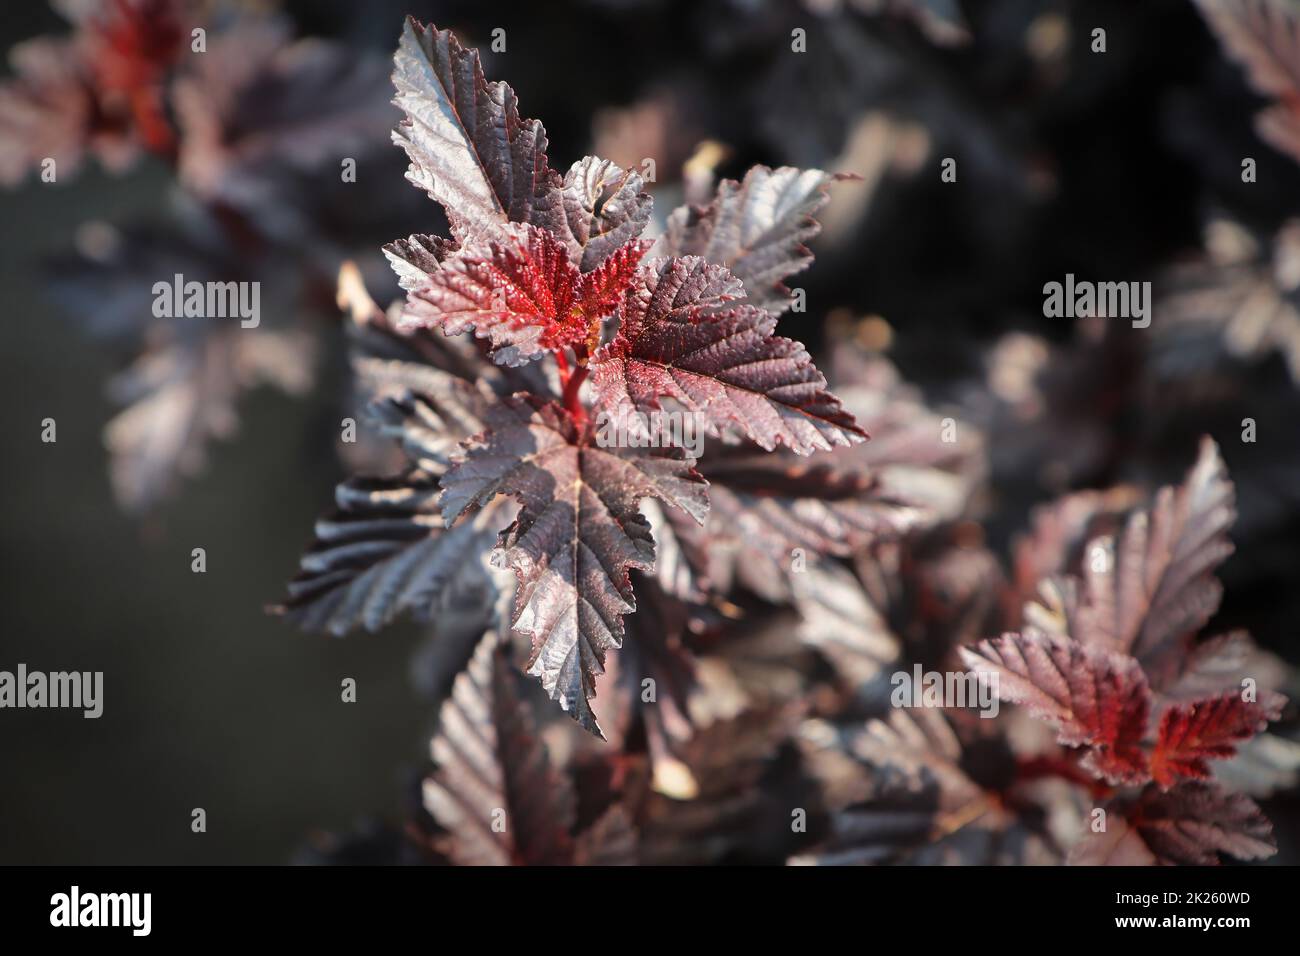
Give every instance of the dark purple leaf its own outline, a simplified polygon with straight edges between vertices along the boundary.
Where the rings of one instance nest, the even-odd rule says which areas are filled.
[[[539,737],[526,702],[521,699],[518,672],[508,656],[508,644],[491,631],[481,641],[467,669],[457,677],[450,697],[443,705],[431,750],[436,769],[424,784],[425,806],[447,835],[440,845],[455,862],[462,865],[564,865],[573,862],[574,845],[570,834],[575,815],[574,794],[568,780],[553,768],[544,744]]]
[[[1107,807],[1106,830],[1100,833],[1089,831],[1071,850],[1069,862],[1076,865],[1219,865],[1221,855],[1243,860],[1262,859],[1277,853],[1270,823],[1249,796],[1228,793],[1213,785],[1199,782],[1187,782],[1167,792],[1151,785],[1134,801],[1121,801]]]
[[[773,335],[776,318],[763,310],[735,300],[743,295],[743,286],[724,268],[694,257],[656,260],[646,267],[622,304],[617,337],[592,358],[593,379],[603,408],[617,415],[620,408],[650,410],[660,407],[660,399],[669,398],[701,416],[713,434],[735,427],[768,451],[782,444],[801,454],[862,441],[867,437],[826,388],[826,384],[801,344]]]
[[[483,623],[495,599],[498,588],[481,557],[493,547],[501,521],[508,520],[509,508],[491,507],[452,528],[445,528],[436,504],[438,488],[434,477],[415,472],[395,479],[351,479],[336,488],[336,511],[317,522],[314,542],[301,558],[301,571],[289,584],[289,597],[279,611],[306,630],[323,630],[340,636],[357,627],[375,632],[405,612],[425,622],[437,617],[441,625],[457,613]]]
[[[669,256],[696,256],[725,267],[743,283],[750,303],[780,315],[790,304],[790,291],[783,283],[787,277],[806,268],[814,257],[805,244],[821,230],[813,215],[828,201],[827,187],[836,178],[819,170],[754,166],[741,182],[726,179],[719,184],[716,197],[707,207],[680,207],[669,217],[661,250]]]
[[[608,649],[622,644],[622,617],[636,608],[628,571],[653,569],[654,549],[649,523],[637,510],[641,498],[652,497],[681,508],[700,521],[707,511],[706,484],[673,449],[605,450],[585,443],[584,430],[558,405],[520,399],[498,406],[489,417],[489,430],[469,445],[462,459],[442,478],[441,510],[449,523],[503,494],[514,496],[522,505],[518,519],[500,535],[501,562],[516,571],[519,583],[513,626],[532,639],[533,651],[527,670],[540,678],[549,695],[589,731],[600,734],[589,704]]]
[[[503,82],[486,83],[477,51],[464,48],[449,30],[440,31],[408,17],[396,55],[393,81],[398,92],[394,102],[406,115],[393,132],[393,141],[404,149],[412,161],[406,177],[444,207],[458,242],[508,222],[533,222],[539,210],[556,203],[561,179],[546,163],[547,136],[540,121],[520,118],[515,93]]]

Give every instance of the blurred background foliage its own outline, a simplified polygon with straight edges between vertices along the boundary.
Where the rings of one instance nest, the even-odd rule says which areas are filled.
[[[1068,490],[1131,482],[1145,489],[1176,480],[1192,461],[1200,433],[1216,437],[1238,488],[1237,552],[1222,569],[1226,595],[1216,630],[1246,626],[1262,645],[1295,664],[1300,516],[1300,331],[1289,219],[1300,212],[1298,158],[1261,141],[1254,115],[1267,105],[1188,0],[910,0],[588,0],[527,5],[397,0],[215,4],[279,14],[289,35],[330,39],[343,65],[387,61],[407,13],[452,29],[484,55],[486,73],[518,90],[524,115],[543,119],[558,169],[590,151],[630,167],[654,157],[658,217],[716,176],[738,177],[752,164],[813,166],[863,177],[835,187],[812,270],[797,277],[809,309],[784,316],[780,330],[818,350],[835,334],[887,355],[928,402],[986,431],[990,473],[982,523],[988,544],[1001,553],[1035,505]],[[0,191],[0,270],[10,336],[0,354],[0,414],[8,440],[0,478],[1,666],[105,671],[105,714],[95,722],[69,712],[6,712],[0,720],[0,862],[286,862],[317,832],[348,829],[370,813],[397,820],[421,762],[443,671],[414,624],[340,641],[300,633],[262,610],[279,598],[311,526],[342,474],[337,421],[350,412],[340,317],[330,301],[333,271],[345,256],[359,259],[381,304],[396,294],[377,250],[382,240],[443,229],[437,209],[401,178],[402,157],[389,145],[386,68],[358,84],[331,127],[310,97],[292,100],[327,143],[355,137],[359,194],[339,189],[335,159],[292,155],[309,136],[269,147],[270,164],[243,178],[149,154],[119,176],[90,161],[77,176]],[[281,389],[230,387],[239,432],[213,425],[203,467],[148,459],[165,478],[134,496],[139,470],[111,473],[102,434],[125,400],[105,390],[140,353],[158,354],[146,328],[101,336],[105,302],[120,302],[122,274],[96,271],[96,249],[159,247],[179,255],[182,236],[206,235],[184,199],[201,196],[244,214],[261,239],[222,232],[230,273],[294,291],[288,301],[263,294],[266,331],[286,334],[283,363],[300,358],[305,377]],[[1044,319],[1042,286],[1070,272],[1085,279],[1156,282],[1157,320],[1148,337],[1113,323]],[[0,46],[70,29],[44,2],[7,4]],[[1298,803],[1285,795],[1263,803],[1283,847],[1276,862],[1296,862]],[[191,808],[207,809],[208,833],[190,833]],[[357,678],[358,703],[340,703],[339,682]],[[57,419],[58,444],[40,443],[39,422]],[[190,573],[191,548],[207,549],[207,574]],[[1258,420],[1258,443],[1240,442],[1242,417]],[[940,182],[941,158],[958,159],[957,183]],[[807,54],[791,54],[793,28],[807,30]],[[1257,182],[1242,183],[1241,157],[1257,160]],[[1106,53],[1090,52],[1095,27],[1107,32]],[[493,29],[506,30],[506,52],[490,52]]]

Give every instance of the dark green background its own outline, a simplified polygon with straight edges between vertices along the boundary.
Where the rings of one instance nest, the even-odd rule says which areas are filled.
[[[161,193],[163,170],[147,165],[122,178],[105,177],[92,166],[74,181],[0,192],[0,287],[5,330],[0,351],[0,669],[104,671],[104,716],[93,721],[71,711],[0,711],[0,863],[142,863],[287,862],[315,830],[348,828],[371,812],[397,818],[405,774],[423,758],[423,728],[432,714],[412,686],[410,660],[419,632],[410,626],[343,640],[304,634],[261,610],[280,598],[317,513],[328,505],[339,473],[324,426],[333,416],[337,382],[327,382],[305,403],[262,389],[245,402],[242,431],[235,441],[213,446],[210,469],[148,523],[124,515],[111,498],[100,431],[113,412],[103,393],[117,360],[44,299],[36,262],[68,247],[79,223],[96,217],[119,223],[149,211]],[[25,36],[64,29],[41,2],[6,3],[0,49]],[[340,681],[348,676],[359,682],[358,703],[341,703]],[[190,551],[199,545],[207,551],[207,574],[190,572]],[[58,443],[42,444],[40,421],[56,418]],[[207,809],[208,832],[190,832],[192,808]]]

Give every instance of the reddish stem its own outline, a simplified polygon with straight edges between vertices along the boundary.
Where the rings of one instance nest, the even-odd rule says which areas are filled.
[[[588,368],[584,362],[576,368],[565,384],[563,392],[562,401],[564,406],[579,424],[585,423],[587,418],[586,411],[579,399],[579,390],[587,375]]]
[[[159,94],[151,88],[131,91],[130,100],[134,121],[147,150],[160,157],[174,168],[178,165],[179,149],[175,134],[158,100]]]
[[[1035,757],[1019,760],[1017,768],[1017,780],[1022,782],[1037,779],[1054,777],[1064,779],[1085,788],[1095,797],[1109,796],[1113,789],[1089,773],[1068,757],[1053,755],[1041,755]]]
[[[588,355],[586,347],[577,344],[574,348],[574,366],[571,373],[567,358],[563,350],[557,351],[555,355],[562,382],[562,404],[580,426],[584,424],[588,418],[579,398],[580,387],[587,377],[587,363]]]

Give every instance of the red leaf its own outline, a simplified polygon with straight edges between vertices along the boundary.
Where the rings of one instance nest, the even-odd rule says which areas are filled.
[[[477,241],[448,259],[422,283],[411,288],[403,326],[439,326],[449,335],[469,330],[492,341],[494,361],[506,365],[520,365],[549,352],[572,346],[595,347],[601,319],[613,311],[631,282],[640,259],[651,243],[637,240],[627,242],[592,272],[582,273],[570,262],[567,249],[549,233],[536,226],[514,226],[501,229],[495,238]]]
[[[1151,774],[1161,786],[1169,787],[1179,776],[1205,779],[1211,775],[1207,760],[1229,758],[1236,754],[1236,743],[1250,738],[1279,717],[1284,701],[1280,695],[1266,692],[1258,702],[1243,701],[1240,693],[1231,692],[1219,696],[1172,706],[1162,713],[1156,744],[1151,757]]]
[[[975,672],[997,675],[997,695],[1003,700],[1021,704],[1056,728],[1060,744],[1090,747],[1084,764],[1113,784],[1139,782],[1147,779],[1147,760],[1139,745],[1146,729],[1151,699],[1145,676],[1135,659],[1028,628],[1021,634],[1010,634],[960,650],[965,664]]]

